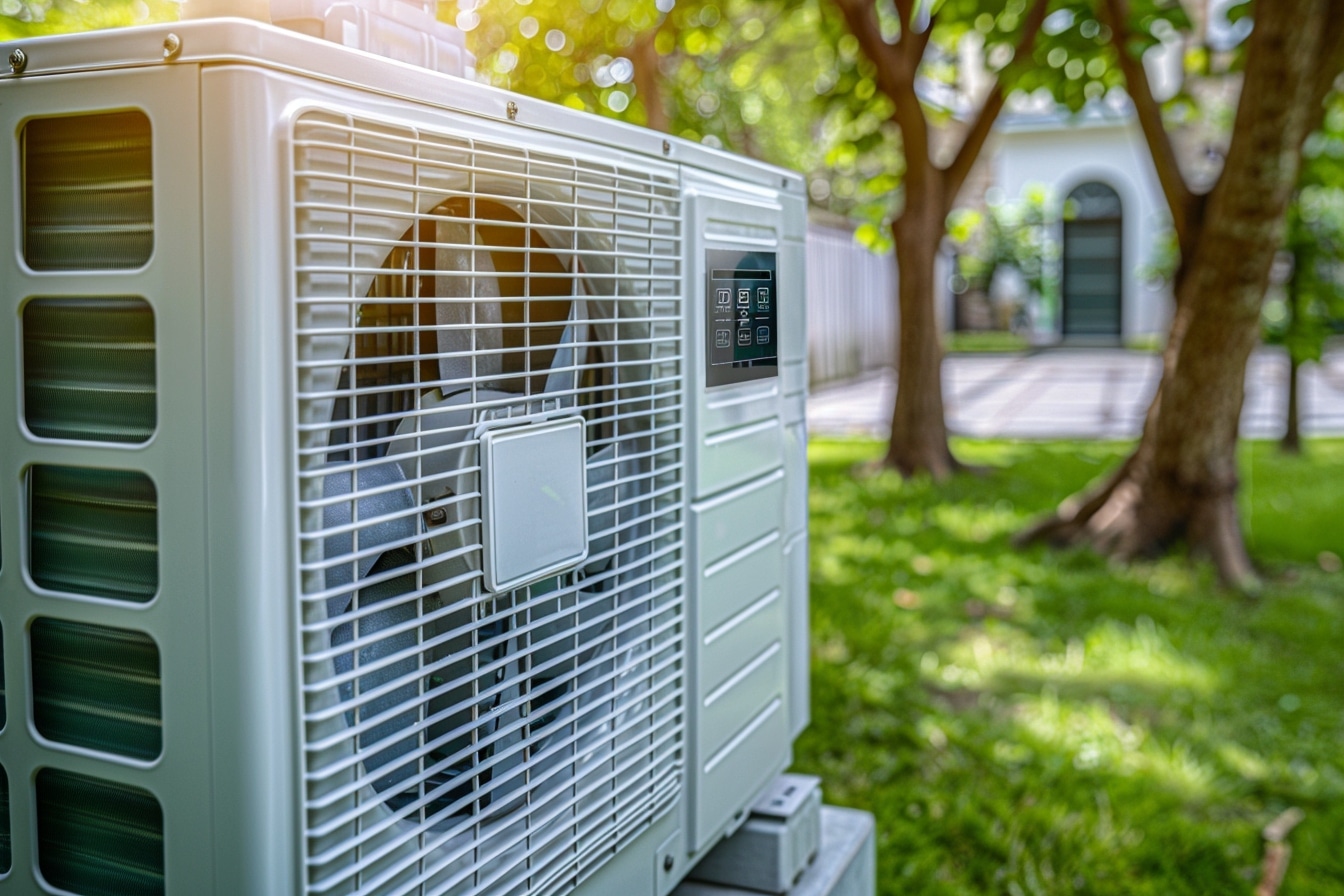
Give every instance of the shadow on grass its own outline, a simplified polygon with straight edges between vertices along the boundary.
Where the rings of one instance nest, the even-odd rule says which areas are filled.
[[[812,445],[812,725],[797,745],[798,767],[823,775],[828,800],[871,809],[879,822],[879,891],[884,894],[1250,894],[1258,876],[1261,827],[1289,804],[1303,807],[1308,817],[1292,838],[1295,853],[1281,894],[1344,894],[1344,621],[1344,574],[1326,572],[1344,540],[1344,490],[1332,485],[1344,463],[1344,442],[1313,442],[1307,460],[1279,458],[1269,445],[1251,445],[1244,456],[1245,512],[1253,551],[1271,572],[1271,585],[1257,601],[1218,591],[1210,570],[1178,558],[1119,568],[1087,552],[1015,551],[1007,542],[1015,530],[1119,461],[1127,447],[1119,444],[966,442],[957,447],[964,459],[996,468],[985,477],[963,477],[942,487],[885,473],[856,480],[851,470],[881,452],[877,442],[832,440]]]

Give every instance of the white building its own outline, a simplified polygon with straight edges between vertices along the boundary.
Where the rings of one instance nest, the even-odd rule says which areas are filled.
[[[992,162],[994,184],[1009,198],[1018,197],[1027,186],[1036,184],[1048,187],[1055,226],[1054,240],[1061,250],[1060,308],[1036,309],[1034,338],[1043,342],[1142,342],[1166,334],[1173,305],[1169,286],[1144,279],[1139,270],[1151,264],[1170,222],[1151,158],[1136,120],[1130,112],[1099,104],[1074,117],[1063,113],[1006,114],[998,123]],[[1072,198],[1070,217],[1064,214],[1065,204]]]

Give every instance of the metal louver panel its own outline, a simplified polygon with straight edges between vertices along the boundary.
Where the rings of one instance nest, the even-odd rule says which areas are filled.
[[[33,721],[40,734],[49,740],[143,760],[153,760],[162,751],[160,658],[158,648],[149,635],[131,630],[39,617],[30,628],[32,659]]]
[[[155,336],[153,312],[146,301],[135,297],[34,299],[23,307],[24,413],[27,426],[36,436],[63,439],[136,443],[148,440],[156,426]]]
[[[58,889],[83,896],[161,896],[165,893],[162,809],[154,796],[140,788],[45,767],[36,775],[37,857],[43,880]]]
[[[141,603],[150,601],[158,589],[158,494],[152,481],[141,472],[47,465],[35,465],[29,471],[30,509],[30,574],[38,586],[56,591]]]
[[[308,112],[294,129],[297,547],[307,893],[448,894],[463,896],[561,893],[573,888],[675,803],[680,786],[684,644],[681,235],[679,186],[674,168],[643,170],[324,112]],[[489,593],[481,580],[479,425],[578,413],[586,420],[589,556],[575,569],[513,591]]]
[[[12,864],[12,839],[9,809],[9,789],[7,771],[0,765],[0,874],[8,873]]]
[[[34,270],[126,269],[140,267],[148,261],[153,249],[152,135],[149,118],[140,110],[30,120],[22,130],[24,260]]]

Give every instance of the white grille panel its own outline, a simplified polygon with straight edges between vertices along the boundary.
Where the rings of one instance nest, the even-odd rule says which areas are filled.
[[[676,175],[489,143],[329,112],[306,112],[294,129],[297,514],[307,893],[552,894],[569,891],[672,805],[678,794],[682,758],[683,528],[681,219]],[[589,555],[578,568],[515,591],[489,594],[482,582],[478,427],[578,412],[586,419]]]

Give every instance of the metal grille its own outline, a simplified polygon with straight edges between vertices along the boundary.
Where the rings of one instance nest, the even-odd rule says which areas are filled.
[[[23,236],[24,260],[34,270],[84,270],[137,268],[148,262],[154,246],[152,133],[149,117],[140,110],[33,119],[22,130]]]
[[[159,650],[152,638],[142,632],[67,620],[39,617],[30,626],[33,724],[49,740],[143,760],[153,760],[162,752],[162,693]]]
[[[293,131],[298,535],[306,869],[307,893],[552,895],[572,889],[671,806],[678,794],[682,759],[683,526],[681,226],[678,183],[673,169],[643,170],[324,112],[301,115]],[[586,420],[589,557],[577,568],[511,592],[486,592],[481,573],[479,427],[576,413]]]
[[[134,297],[36,299],[25,304],[23,311],[24,420],[34,435],[49,438],[134,443],[145,442],[153,435],[157,420],[156,350],[153,312],[147,301]]]
[[[124,896],[128,894],[165,895],[164,826],[162,807],[153,795],[139,787],[51,768],[41,768],[35,776],[36,856],[43,882],[59,891],[87,896]]]
[[[12,858],[12,837],[9,816],[9,794],[7,773],[2,765],[0,765],[0,874],[7,874],[11,868]]]
[[[28,468],[29,504],[29,567],[32,580],[43,589],[145,604],[153,599],[159,588],[159,522],[157,490],[151,478],[137,471],[38,464]]]

